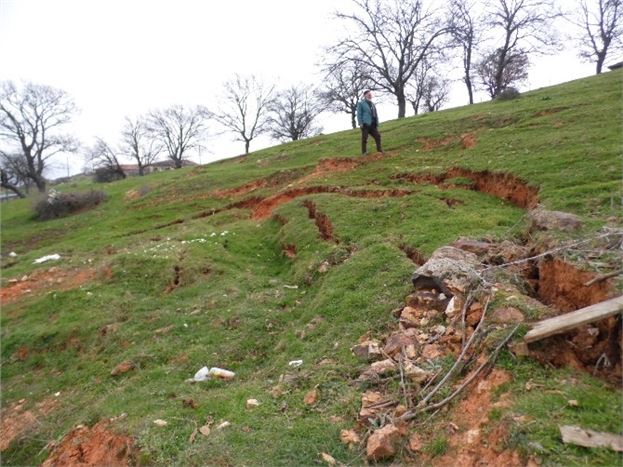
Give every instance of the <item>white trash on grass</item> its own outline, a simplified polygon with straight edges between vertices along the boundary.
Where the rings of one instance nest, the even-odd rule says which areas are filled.
[[[38,264],[52,260],[58,260],[62,257],[58,254],[50,254],[52,255],[47,255],[39,258],[33,261],[33,264]]]
[[[293,360],[288,363],[289,366],[294,367],[298,367],[302,365],[303,364],[303,360]]]
[[[195,374],[191,381],[199,382],[211,379],[211,377],[214,377],[226,380],[231,380],[235,378],[235,373],[229,370],[224,369],[216,367],[209,368],[205,366],[198,370]]]

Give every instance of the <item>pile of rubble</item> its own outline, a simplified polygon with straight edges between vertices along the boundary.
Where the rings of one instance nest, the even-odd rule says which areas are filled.
[[[531,259],[535,252],[528,247],[510,242],[493,243],[468,239],[460,239],[452,245],[439,248],[413,275],[414,292],[406,297],[404,306],[393,312],[398,327],[387,336],[376,338],[366,333],[351,349],[354,355],[368,363],[357,380],[368,389],[362,394],[358,430],[343,430],[341,440],[350,445],[359,444],[364,438],[368,460],[377,461],[394,457],[401,446],[413,453],[420,450],[422,443],[418,433],[412,433],[407,442],[401,442],[412,428],[409,423],[426,413],[440,409],[491,367],[498,352],[505,347],[526,317],[526,310],[537,316],[551,315],[553,311],[527,293],[539,288],[547,278],[538,277],[540,263]],[[530,355],[530,350],[523,341],[510,346],[516,355]],[[602,300],[606,295],[595,295],[594,303]]]

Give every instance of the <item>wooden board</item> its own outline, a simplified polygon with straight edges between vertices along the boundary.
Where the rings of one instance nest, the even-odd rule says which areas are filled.
[[[623,436],[617,434],[598,432],[588,429],[584,429],[577,426],[559,426],[559,428],[562,438],[563,443],[569,444],[573,444],[585,447],[605,447],[619,452],[623,452]]]
[[[557,334],[562,333],[582,325],[603,319],[617,314],[623,312],[623,295],[615,298],[578,310],[541,321],[533,324],[533,328],[524,336],[524,340],[529,343]]]

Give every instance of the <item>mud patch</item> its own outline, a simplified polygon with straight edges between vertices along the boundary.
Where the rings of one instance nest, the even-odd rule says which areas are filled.
[[[533,117],[538,117],[556,114],[557,113],[568,109],[568,107],[553,107],[555,108],[546,109],[535,113]]]
[[[8,286],[0,289],[0,301],[4,304],[11,303],[17,301],[24,296],[31,296],[46,290],[58,290],[63,291],[73,289],[92,281],[97,277],[97,271],[91,268],[87,269],[63,270],[54,267],[44,271],[36,271],[32,274],[14,282],[10,282]]]
[[[182,269],[179,265],[175,265],[174,268],[174,273],[172,281],[170,285],[169,284],[165,290],[165,293],[171,293],[171,292],[179,287],[181,282],[181,273]]]
[[[395,189],[389,190],[357,190],[349,189],[333,186],[316,186],[311,187],[291,189],[263,199],[259,199],[255,198],[241,202],[240,207],[244,207],[252,209],[251,218],[255,220],[265,219],[271,215],[274,209],[299,197],[312,194],[330,193],[334,193],[352,197],[365,198],[399,197],[412,194],[412,191]]]
[[[539,361],[557,366],[568,366],[588,372],[620,386],[623,374],[622,363],[623,338],[621,316],[616,316],[591,324],[583,326],[564,334],[551,337],[530,345],[531,355]],[[607,281],[598,282],[588,286],[584,285],[595,277],[593,273],[581,270],[569,263],[557,258],[548,258],[541,261],[538,266],[537,296],[545,303],[553,307],[561,313],[569,312],[607,300],[613,296],[611,283]]]
[[[232,188],[228,189],[218,189],[213,191],[212,195],[218,198],[241,196],[246,194],[257,189],[262,188],[268,185],[268,181],[265,179],[258,179],[260,180],[255,180],[237,187]]]
[[[454,136],[445,136],[447,137],[440,138],[434,139],[436,138],[422,137],[417,139],[421,146],[424,151],[430,151],[438,148],[447,146],[457,141],[458,138]]]
[[[584,285],[595,277],[593,273],[581,270],[569,263],[557,258],[548,258],[540,261],[538,265],[538,287],[537,292],[540,299],[546,304],[554,307],[562,312],[569,312],[601,302],[612,297],[611,288],[611,281],[603,281],[595,283],[588,287]]]
[[[452,420],[459,429],[450,435],[448,441],[452,452],[431,460],[432,466],[452,466],[459,465],[467,467],[474,467],[484,465],[515,467],[524,467],[518,452],[505,450],[504,446],[509,434],[507,427],[502,424],[493,425],[489,419],[489,414],[492,409],[510,406],[510,401],[506,395],[502,395],[497,402],[493,402],[493,392],[503,384],[511,381],[511,375],[506,371],[499,369],[494,369],[488,376],[479,382],[453,412]]]
[[[534,208],[538,203],[538,188],[531,186],[525,181],[509,173],[503,173],[486,171],[474,171],[458,167],[454,167],[444,173],[437,175],[428,173],[420,174],[400,174],[392,177],[393,179],[406,180],[416,183],[425,183],[457,188],[465,188],[489,194],[525,209]],[[450,183],[453,178],[468,178],[472,183],[468,185]]]
[[[290,258],[295,258],[297,254],[297,250],[296,245],[292,244],[284,244],[282,247],[282,252],[285,257]]]
[[[316,166],[312,173],[297,180],[296,184],[301,184],[326,175],[337,172],[345,172],[353,170],[363,163],[363,161],[351,158],[336,158],[332,159],[321,159]]]
[[[445,202],[448,207],[452,209],[456,206],[465,204],[465,202],[461,200],[452,198],[442,197],[441,200]]]
[[[133,441],[130,437],[113,433],[109,428],[110,422],[106,420],[98,423],[91,428],[84,426],[78,426],[63,438],[59,445],[54,448],[50,455],[43,463],[42,467],[50,467],[59,465],[68,466],[127,466],[133,463],[136,452]]]
[[[54,410],[57,404],[56,399],[47,399],[36,404],[35,407],[29,410],[25,410],[27,399],[23,399],[7,407],[2,409],[0,419],[0,451],[7,449],[14,440],[19,438],[38,425],[40,419],[46,416]]]
[[[461,146],[464,149],[469,149],[475,147],[477,142],[476,139],[475,135],[472,133],[465,133],[460,136],[460,140]]]
[[[427,259],[424,255],[415,248],[410,246],[406,244],[401,244],[399,247],[412,262],[417,265],[421,266],[426,263]]]
[[[334,240],[333,233],[333,226],[328,216],[325,214],[318,211],[314,202],[310,200],[307,200],[302,203],[308,209],[308,214],[310,219],[314,219],[320,235],[322,239],[326,241],[330,241]]]

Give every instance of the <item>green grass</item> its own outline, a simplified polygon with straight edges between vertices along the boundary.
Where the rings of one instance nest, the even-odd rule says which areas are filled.
[[[362,457],[339,443],[339,429],[354,427],[361,391],[353,381],[364,367],[348,350],[368,330],[379,336],[396,325],[390,311],[403,303],[414,266],[399,247],[407,245],[426,255],[461,236],[507,239],[522,233],[526,225],[524,210],[486,194],[459,188],[467,180],[453,179],[454,188],[408,183],[393,176],[404,173],[440,173],[453,166],[512,173],[539,188],[540,202],[547,208],[572,211],[586,220],[586,228],[575,236],[593,234],[612,216],[621,222],[620,147],[621,95],[623,74],[619,71],[528,93],[517,100],[474,105],[383,123],[381,128],[388,156],[349,171],[329,173],[306,184],[372,190],[407,189],[413,192],[403,197],[359,198],[330,192],[299,197],[275,209],[281,219],[250,220],[248,209],[228,209],[206,218],[197,215],[252,196],[270,196],[312,171],[320,158],[356,157],[359,133],[349,130],[261,150],[243,158],[95,186],[107,193],[109,200],[91,211],[44,222],[33,220],[33,198],[1,204],[2,283],[55,266],[65,269],[92,267],[111,272],[77,288],[62,291],[55,285],[13,303],[3,303],[1,317],[2,407],[26,397],[29,407],[60,392],[57,408],[2,452],[3,465],[37,464],[47,457],[46,443],[59,439],[75,425],[127,413],[113,424],[115,429],[133,435],[141,449],[139,461],[147,465],[317,465],[320,452],[327,452],[341,462],[359,464]],[[511,443],[527,455],[534,452],[534,442],[544,448],[537,454],[550,464],[611,465],[617,456],[561,445],[556,433],[556,422],[576,423],[600,430],[619,431],[620,393],[584,375],[564,389],[564,395],[521,392],[521,383],[536,377],[558,387],[563,370],[548,370],[530,362],[504,362],[516,375],[514,411],[530,414],[538,422],[514,428]],[[228,368],[237,373],[234,381],[191,384],[185,381],[204,365]],[[302,202],[308,199],[332,221],[334,241],[323,241]],[[236,187],[261,177],[274,183],[241,197],[218,198],[212,190]],[[189,443],[190,434],[209,419],[231,421],[231,426]],[[452,142],[426,152],[421,138],[440,139],[454,135]],[[110,376],[111,369],[127,358],[137,368],[117,377]],[[85,191],[94,187],[88,179],[57,187],[64,191]],[[33,259],[52,253],[62,254],[60,262],[33,266]],[[441,437],[430,444],[430,456],[442,455],[449,447]],[[317,386],[320,399],[312,408],[303,403],[304,394]],[[463,150],[459,136],[473,132],[477,146]],[[284,257],[282,245],[296,245],[296,258]],[[582,401],[576,410],[563,405],[566,397]],[[257,398],[262,405],[254,409],[244,408],[246,399]],[[144,193],[137,199],[126,198],[130,189]],[[27,359],[16,358],[19,348],[28,348]],[[294,359],[305,360],[299,369],[287,365]],[[166,428],[153,425],[157,417],[168,421]],[[197,405],[196,409],[182,405],[190,397]],[[450,208],[443,198],[460,201]],[[345,421],[332,423],[331,416],[340,416]],[[18,254],[17,260],[6,256],[11,250]],[[282,391],[277,397],[271,391],[278,385]],[[154,332],[171,325],[169,333]],[[170,290],[177,275],[180,285]]]

